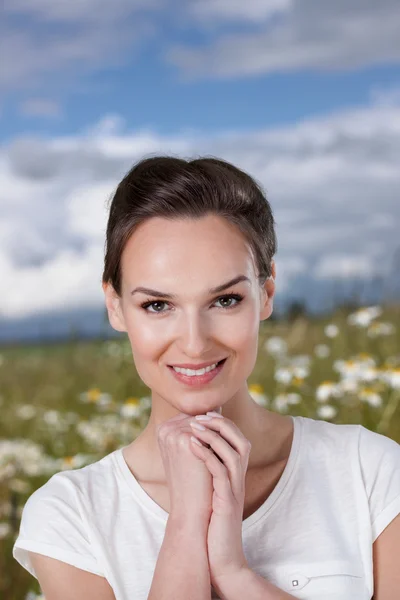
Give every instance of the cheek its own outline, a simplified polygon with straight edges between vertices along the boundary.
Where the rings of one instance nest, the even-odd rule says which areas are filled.
[[[160,335],[160,325],[157,329],[157,324],[138,319],[135,320],[127,323],[127,332],[131,345],[133,354],[137,361],[151,359],[156,354],[158,350],[162,349],[162,339]]]
[[[256,316],[254,311],[250,309],[244,310],[227,324],[225,324],[221,330],[221,335],[225,339],[229,339],[232,347],[237,348],[239,352],[241,348],[247,348],[254,345],[258,338],[259,324],[259,320]]]
[[[254,318],[254,312],[242,313],[238,319],[232,320],[228,327],[225,327],[218,339],[223,346],[231,350],[237,363],[238,375],[240,371],[240,376],[248,376],[254,368],[257,359],[258,347],[258,343],[259,321]]]
[[[258,339],[260,322],[258,316],[254,312],[250,311],[247,315],[247,319],[243,319],[237,326],[235,330],[234,342],[239,356],[241,357],[244,367],[249,373],[253,370],[257,359],[258,349]]]

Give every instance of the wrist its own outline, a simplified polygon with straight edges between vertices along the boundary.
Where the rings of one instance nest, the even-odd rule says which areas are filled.
[[[212,584],[215,590],[222,600],[225,600],[232,597],[237,597],[233,596],[231,590],[236,590],[235,595],[243,587],[245,587],[247,581],[252,572],[248,565],[246,565],[234,572],[223,576],[212,578]]]
[[[203,534],[206,536],[208,530],[209,522],[209,516],[199,516],[187,515],[180,513],[170,513],[168,518],[167,525],[168,528],[181,533],[187,533],[195,535]]]

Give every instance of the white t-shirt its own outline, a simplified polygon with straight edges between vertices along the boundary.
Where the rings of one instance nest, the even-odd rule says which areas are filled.
[[[373,593],[372,543],[400,511],[400,444],[360,425],[338,424],[297,416],[294,420],[294,437],[288,462],[278,484],[262,506],[242,523],[243,547],[249,566],[256,572],[295,597],[311,600],[371,600]],[[27,550],[46,555],[107,578],[117,600],[143,600],[147,599],[164,534],[168,515],[142,488],[131,472],[119,448],[94,463],[78,469],[63,471],[54,475],[28,498],[23,510],[19,535],[13,547],[13,557],[36,578]]]

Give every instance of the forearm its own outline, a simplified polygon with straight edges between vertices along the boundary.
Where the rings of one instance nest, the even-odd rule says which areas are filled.
[[[238,573],[237,576],[230,577],[225,580],[218,581],[218,585],[213,584],[221,600],[243,600],[244,597],[248,600],[295,600],[296,597],[289,594],[278,588],[258,574],[248,568]]]
[[[148,600],[198,600],[211,600],[211,586],[207,550],[207,524],[185,523],[170,516],[167,523],[164,539],[159,554],[154,573]]]

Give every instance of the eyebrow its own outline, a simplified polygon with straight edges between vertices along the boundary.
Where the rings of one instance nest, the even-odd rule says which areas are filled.
[[[250,279],[244,275],[239,275],[231,280],[216,287],[208,290],[210,295],[218,293],[240,282],[245,281],[251,283]],[[166,293],[144,287],[137,287],[131,292],[131,296],[137,292],[141,292],[148,295],[156,297],[161,297],[171,299],[178,297],[174,294]]]

